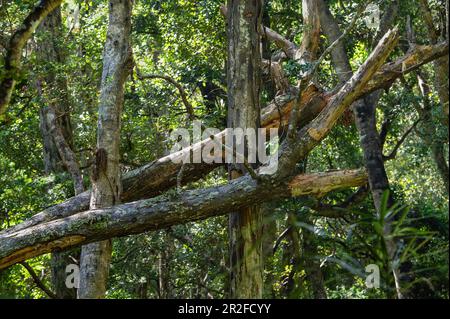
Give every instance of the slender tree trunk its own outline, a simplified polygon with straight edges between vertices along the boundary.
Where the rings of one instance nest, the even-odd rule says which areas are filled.
[[[168,235],[166,231],[163,231],[162,234],[163,240],[163,244],[158,257],[158,265],[159,285],[158,283],[159,291],[159,295],[160,299],[169,299],[174,297],[172,292],[171,275],[171,268],[170,264],[172,255],[175,248],[173,238]]]
[[[445,156],[444,142],[438,138],[436,130],[440,123],[435,121],[433,115],[432,104],[429,99],[430,93],[430,88],[423,72],[418,72],[417,78],[423,101],[423,107],[417,106],[416,109],[419,114],[422,121],[418,131],[420,137],[429,148],[431,152],[431,156],[435,162],[437,170],[442,179],[444,185],[448,194],[449,190],[449,171],[448,160]]]
[[[260,208],[263,215],[263,233],[262,240],[263,244],[263,249],[264,267],[266,275],[264,279],[264,298],[275,298],[275,292],[274,287],[275,279],[272,259],[273,257],[273,247],[276,240],[277,234],[277,225],[274,213],[275,208],[277,207],[279,203],[278,201],[263,203]]]
[[[46,120],[47,116],[47,111],[48,107],[42,107],[39,111],[39,126],[42,138],[43,148],[43,154],[44,170],[45,174],[57,173],[63,171],[63,165],[58,153],[56,146],[53,140]]]
[[[302,232],[302,236],[303,256],[304,260],[303,262],[306,275],[306,278],[314,299],[327,299],[327,295],[325,287],[323,275],[322,271],[320,267],[320,262],[317,258],[318,254],[319,254],[315,236],[311,231],[303,229]],[[306,218],[302,221],[308,224],[312,224],[313,222],[312,218],[304,217]]]
[[[61,8],[57,8],[43,20],[38,28],[37,45],[37,58],[41,65],[44,65],[43,74],[39,79],[37,85],[40,96],[47,105],[40,109],[40,128],[43,139],[44,170],[46,174],[61,172],[65,170],[71,171],[64,157],[60,155],[63,148],[69,153],[73,155],[72,149],[73,145],[72,128],[70,116],[70,102],[66,79],[56,70],[52,68],[51,63],[58,65],[64,65],[66,55],[61,43],[62,27]],[[67,275],[65,271],[67,265],[76,262],[79,258],[79,248],[63,252],[53,251],[51,258],[52,286],[56,297],[62,299],[76,299],[76,288],[66,288],[65,281]],[[75,195],[80,194],[83,190],[82,178],[78,168],[78,177],[73,179],[75,187]]]
[[[258,28],[261,22],[262,4],[260,0],[245,1],[239,0],[229,0],[228,6],[228,127],[245,129],[249,128],[256,129],[260,127],[260,106],[259,102],[261,81],[260,76],[261,64],[260,39]],[[238,212],[230,214],[229,223],[231,273],[230,282],[231,298],[261,298],[263,290],[263,272],[262,239],[261,235],[263,223],[262,215],[258,206],[249,206]],[[245,173],[240,166],[234,165],[229,168],[230,179],[234,179]]]
[[[433,63],[435,76],[434,81],[434,87],[439,97],[443,113],[442,120],[448,127],[449,123],[449,78],[448,74],[449,64],[449,56],[447,55],[434,61]],[[439,37],[448,42],[448,24],[445,24],[446,34],[439,34],[438,30],[436,29],[432,14],[427,0],[419,0],[419,7],[420,7],[423,19],[427,27],[428,34],[432,44],[435,44],[439,42]],[[448,0],[446,3],[446,15],[448,15]],[[445,17],[448,21],[448,16]]]
[[[159,298],[162,299],[167,299],[169,295],[169,289],[168,268],[168,262],[166,250],[162,249],[159,254],[158,259],[158,276]]]
[[[286,227],[288,230],[287,238],[288,240],[288,245],[283,248],[283,257],[284,265],[292,267],[287,275],[282,279],[283,283],[283,294],[288,298],[298,298],[298,294],[300,294],[302,283],[296,275],[300,272],[301,258],[301,243],[297,221],[294,211],[287,211],[287,218]]]
[[[382,147],[376,125],[376,106],[380,97],[380,91],[371,94],[357,101],[352,105],[353,109],[356,125],[360,138],[360,144],[363,151],[365,166],[368,172],[370,188],[376,210],[380,214],[383,193],[390,190],[387,174],[384,165]],[[339,79],[343,82],[348,80],[353,74],[344,45],[340,44],[332,50],[332,60],[337,72]],[[324,1],[319,0],[320,14],[322,29],[330,42],[334,42],[342,34],[339,27]],[[391,13],[398,11],[398,1],[393,1],[382,20],[380,30],[386,31],[395,19],[396,15]],[[398,298],[403,298],[400,285],[400,275],[398,270],[394,269],[393,274]],[[396,243],[389,239],[387,246],[390,261],[392,262],[396,251]],[[392,196],[392,192],[389,192],[388,207],[393,204]],[[388,224],[384,232],[388,237],[390,230]],[[377,37],[381,35],[381,31]]]
[[[121,185],[119,159],[121,115],[124,101],[124,86],[126,79],[130,72],[132,64],[132,54],[130,42],[131,22],[131,13],[132,5],[130,0],[109,0],[109,24],[103,56],[103,68],[98,118],[96,159],[92,177],[93,181],[90,208],[94,209],[114,206],[120,202]],[[80,287],[78,293],[78,298],[101,298],[105,297],[112,248],[110,239],[105,241],[93,243],[82,247],[80,274]]]
[[[45,18],[38,28],[37,45],[37,57],[39,64],[44,65],[43,75],[38,81],[37,86],[41,97],[46,101],[50,101],[49,104],[54,109],[58,116],[57,124],[60,128],[67,143],[71,148],[73,145],[72,127],[70,116],[70,103],[65,76],[58,73],[50,64],[52,63],[60,65],[64,64],[66,55],[62,46],[61,39],[62,30],[61,9],[57,8]],[[64,166],[56,145],[51,136],[47,122],[47,108],[43,107],[40,111],[40,126],[41,132],[44,138],[44,161],[46,173],[55,172],[63,172]]]

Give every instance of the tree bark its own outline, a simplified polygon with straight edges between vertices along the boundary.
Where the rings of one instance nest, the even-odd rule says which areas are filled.
[[[389,183],[383,160],[382,146],[380,142],[380,137],[376,125],[376,106],[380,97],[380,93],[376,91],[353,103],[353,109],[356,125],[360,138],[360,142],[364,157],[364,161],[369,177],[369,184],[375,208],[378,213],[380,213],[383,194],[390,191]],[[323,0],[320,0],[321,12],[321,18],[324,32],[331,42],[335,41],[340,35],[339,27],[330,12]],[[335,47],[333,51],[341,50],[340,52],[336,52],[332,55],[333,63],[339,71],[338,76],[341,81],[347,81],[352,74],[348,57],[342,44],[340,47]],[[392,23],[394,19],[391,13],[397,11],[398,7],[398,1],[394,1],[391,5],[387,13],[388,17],[383,19],[385,23],[379,28],[384,29],[388,29],[388,24]],[[393,272],[398,298],[404,298],[400,290],[399,273],[397,269],[393,269]],[[389,259],[392,263],[396,249],[396,243],[391,240],[387,242],[388,247]],[[392,195],[390,192],[388,203],[388,207],[393,206]],[[385,230],[388,237],[390,227],[388,225]],[[342,60],[336,61],[335,58],[344,59],[344,63]]]
[[[75,195],[78,195],[84,192],[84,187],[82,174],[77,161],[75,154],[67,142],[64,136],[63,132],[57,123],[57,115],[52,106],[48,106],[46,113],[46,117],[49,129],[50,134],[52,135],[54,143],[55,143],[60,157],[66,169],[71,175],[74,185]]]
[[[27,259],[50,252],[55,249],[62,249],[121,236],[140,233],[152,230],[164,229],[177,224],[181,224],[226,214],[230,211],[279,198],[304,195],[319,196],[335,190],[361,186],[367,184],[367,175],[364,170],[346,170],[300,175],[283,182],[275,182],[259,183],[248,176],[244,176],[232,181],[228,184],[206,189],[190,190],[179,193],[174,192],[149,199],[119,205],[108,208],[94,209],[71,216],[31,227],[10,234],[0,235],[0,269],[4,268]]]
[[[275,209],[279,203],[277,200],[272,202],[266,202],[261,205],[261,209],[263,216],[263,233],[262,242],[263,250],[264,266],[265,274],[263,288],[264,286],[263,298],[275,298],[275,291],[274,287],[275,279],[273,265],[270,261],[273,256],[273,247],[277,237],[277,224],[275,216],[273,213]]]
[[[40,109],[40,126],[44,148],[44,166],[46,174],[62,172],[65,168],[71,175],[74,185],[75,195],[81,194],[84,190],[82,176],[73,149],[73,135],[70,114],[70,100],[68,94],[67,82],[64,76],[60,75],[51,65],[64,65],[66,55],[61,45],[62,21],[60,8],[55,8],[42,22],[38,28],[37,45],[37,59],[44,67],[37,84],[38,90],[43,101],[46,105]],[[54,251],[51,257],[52,285],[58,299],[76,299],[76,289],[66,287],[65,282],[67,275],[65,271],[67,265],[72,263],[79,258],[79,249],[62,252]]]
[[[172,160],[177,157],[182,158],[189,149],[201,147],[213,141],[208,140],[160,159],[125,174],[122,179],[123,189],[121,200],[125,202],[156,196],[177,185],[177,176],[182,164]],[[416,46],[402,57],[393,62],[383,65],[364,86],[359,86],[357,91],[353,91],[353,99],[360,98],[374,91],[391,85],[398,78],[417,69],[423,65],[448,54],[448,43],[440,43],[432,46]],[[0,234],[10,233],[45,222],[73,215],[89,208],[90,191],[87,191],[60,204],[50,207],[19,224],[2,231]],[[299,106],[299,126],[303,127],[316,117],[339,90],[335,89],[331,92],[323,92],[313,84],[302,95]],[[262,110],[261,121],[262,126],[267,128],[280,126],[280,123],[288,124],[290,111],[295,104],[295,99],[298,93],[295,89],[293,91],[277,97],[267,107]],[[205,176],[215,168],[217,164],[203,164],[186,164],[183,173],[182,184],[195,181]],[[226,132],[222,131],[221,136]]]
[[[303,33],[303,38],[299,49],[296,54],[296,58],[310,63],[316,59],[316,57],[320,42],[320,20],[317,1],[315,0],[302,0]]]
[[[449,79],[448,75],[449,63],[449,57],[450,56],[446,55],[434,61],[434,71],[435,75],[434,86],[439,97],[444,116],[442,118],[443,121],[448,127],[449,123]],[[419,0],[419,6],[423,15],[423,18],[427,27],[428,32],[432,45],[439,43],[439,35],[437,30],[436,30],[431,11],[428,4],[428,0]],[[448,23],[446,25],[447,34],[441,36],[442,39],[448,43]],[[448,13],[448,7],[447,9],[447,15]]]
[[[286,231],[286,236],[289,242],[287,246],[283,248],[282,259],[284,261],[284,265],[291,267],[290,271],[282,278],[283,286],[283,294],[288,298],[297,298],[296,293],[300,290],[301,282],[296,274],[298,274],[300,270],[301,260],[301,243],[297,221],[294,211],[290,210],[287,212]]]
[[[90,209],[95,209],[114,206],[120,203],[121,183],[119,162],[120,156],[119,152],[121,117],[124,99],[124,86],[127,76],[131,73],[132,63],[132,54],[130,41],[131,25],[131,15],[132,5],[130,0],[109,0],[109,23],[103,57],[103,69],[98,116],[97,145],[95,165],[92,177],[93,184],[90,205]],[[82,247],[80,267],[80,287],[78,291],[78,297],[82,299],[99,298],[105,297],[112,247],[111,240],[100,241]]]
[[[258,0],[247,1],[231,0],[228,3],[228,59],[227,63],[228,93],[228,127],[242,129],[244,133],[248,128],[256,131],[260,126],[260,101],[261,80],[260,76],[261,66],[260,37],[258,33],[258,28],[261,23],[262,13],[262,2]],[[230,214],[229,219],[230,271],[230,298],[261,298],[263,289],[262,226],[262,215],[258,206],[252,205]],[[229,178],[234,180],[246,172],[237,165],[229,165]],[[245,149],[248,150],[248,145],[244,145]]]
[[[159,299],[169,299],[174,298],[171,281],[171,258],[173,254],[174,248],[174,239],[168,235],[166,231],[163,231],[162,234],[163,239],[163,243],[158,257],[158,277]]]
[[[319,260],[317,259],[318,253],[318,248],[315,236],[311,231],[306,229],[302,229],[302,242],[303,248],[304,266],[307,280],[314,299],[327,299],[327,295],[325,287],[323,274],[321,269]],[[302,221],[308,224],[313,224],[313,219],[308,216]]]

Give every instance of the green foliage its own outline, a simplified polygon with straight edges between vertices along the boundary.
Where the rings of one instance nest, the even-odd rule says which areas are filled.
[[[307,262],[314,262],[322,274],[325,290],[329,298],[384,298],[393,294],[392,269],[398,269],[411,277],[404,289],[416,298],[448,298],[448,194],[434,162],[427,138],[442,144],[448,164],[448,127],[441,123],[442,113],[437,93],[433,89],[430,94],[432,130],[422,119],[398,150],[396,158],[385,163],[395,204],[389,208],[386,203],[378,216],[369,194],[349,207],[341,208],[342,218],[320,217],[321,207],[339,205],[354,193],[354,189],[333,192],[320,199],[306,198],[284,200],[267,204],[263,243],[265,254],[265,297],[286,298],[313,298],[314,290]],[[8,121],[0,124],[0,230],[17,224],[36,213],[73,195],[72,184],[68,173],[45,175],[42,154],[43,146],[38,112],[46,105],[39,93],[36,81],[47,73],[67,81],[75,150],[87,183],[96,137],[97,111],[103,62],[102,53],[107,30],[108,10],[107,1],[84,1],[72,0],[62,6],[63,21],[62,38],[54,44],[65,52],[64,63],[37,61],[35,39],[47,40],[49,35],[37,34],[24,53],[22,70],[17,76],[17,84],[8,113]],[[226,128],[226,25],[219,11],[222,0],[134,0],[132,38],[135,63],[142,74],[168,75],[182,85],[198,117],[209,127]],[[115,239],[107,298],[160,298],[163,278],[173,298],[222,298],[228,296],[228,250],[227,217],[218,217],[165,230]],[[176,87],[161,79],[140,81],[134,72],[127,81],[121,133],[121,166],[125,172],[166,155],[170,146],[169,135],[173,129],[187,126],[186,111]],[[385,119],[391,120],[383,152],[388,155],[402,135],[421,116],[416,109],[424,103],[415,74],[411,73],[383,93],[377,111],[377,125],[380,130]],[[364,167],[358,134],[349,111],[299,168],[307,172]],[[299,45],[304,33],[300,0],[265,0],[265,24]],[[0,298],[46,298],[22,265],[17,265],[0,272]],[[3,69],[5,50],[1,40],[9,38],[36,2],[14,0],[0,6],[0,70]],[[344,41],[352,68],[356,70],[368,57],[376,31],[368,29],[361,18]],[[406,30],[407,16],[411,17],[418,44],[428,44],[430,40],[416,0],[401,0],[397,22],[402,33]],[[346,1],[327,1],[342,30],[348,26],[362,0]],[[315,79],[326,89],[332,90],[338,83],[331,61],[326,57]],[[44,284],[50,287],[50,257],[46,255],[28,261]],[[379,264],[382,275],[382,288],[371,290],[364,285],[365,267],[369,264]],[[190,184],[185,188],[200,188],[227,183],[227,171],[219,168],[202,180]],[[293,85],[310,66],[287,60],[282,66]],[[275,252],[273,246],[280,234],[291,226],[300,239],[300,250],[296,252],[291,236],[282,237]],[[394,264],[390,263],[386,244],[390,239],[400,242]],[[433,17],[440,22],[442,0],[429,0]],[[71,26],[75,8],[79,8],[79,27]],[[391,58],[402,55],[406,42],[404,38]],[[434,72],[432,64],[420,68],[433,80]],[[59,97],[61,90],[43,87],[44,91]],[[390,1],[372,1],[385,11]],[[319,46],[322,52],[329,44],[323,37]],[[273,54],[280,51],[272,42],[268,50]],[[295,224],[287,219],[288,214],[295,215]],[[296,264],[293,259],[294,251],[301,257]],[[175,189],[166,196],[179,196]],[[6,75],[0,71],[0,79]]]

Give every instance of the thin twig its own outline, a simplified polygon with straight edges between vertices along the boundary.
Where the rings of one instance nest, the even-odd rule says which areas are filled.
[[[284,230],[276,240],[276,241],[273,247],[273,253],[274,255],[278,248],[281,243],[281,242],[289,233],[292,229],[292,226],[290,226]]]
[[[395,158],[399,149],[409,135],[415,128],[421,120],[420,117],[419,119],[415,121],[413,125],[406,131],[398,141],[389,155],[385,156],[383,154],[383,160],[386,161],[391,160]]]
[[[34,270],[27,262],[24,261],[20,263],[28,272],[32,278],[37,287],[41,289],[44,293],[46,293],[49,298],[53,299],[57,299],[57,296],[48,288],[47,288],[37,275]]]

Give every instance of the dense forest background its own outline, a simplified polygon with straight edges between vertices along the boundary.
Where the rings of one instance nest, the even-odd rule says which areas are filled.
[[[260,239],[264,267],[262,272],[263,288],[260,297],[273,298],[448,298],[449,289],[448,170],[448,56],[448,0],[359,1],[321,0],[318,11],[321,27],[316,60],[333,42],[333,31],[345,34],[329,54],[325,54],[311,81],[319,83],[321,92],[332,92],[348,78],[339,67],[339,47],[346,52],[351,71],[355,72],[367,59],[387,30],[398,26],[399,41],[385,62],[395,61],[418,47],[431,47],[447,41],[445,53],[421,62],[410,70],[405,67],[402,74],[364,98],[372,99],[374,119],[389,185],[382,195],[380,207],[375,207],[371,184],[337,190],[326,194],[271,199],[261,204],[263,230]],[[39,212],[89,189],[96,157],[97,127],[109,9],[108,0],[66,0],[45,18],[21,50],[21,66],[13,76],[16,84],[6,112],[0,116],[0,231],[19,224]],[[130,40],[133,53],[133,66],[126,75],[120,137],[120,172],[125,174],[169,154],[172,143],[169,132],[190,124],[189,105],[206,127],[226,128],[228,115],[227,74],[227,18],[220,9],[223,4],[221,0],[135,0],[132,8]],[[230,298],[229,219],[226,211],[220,216],[113,239],[105,298]],[[0,270],[0,298],[75,298],[76,290],[65,287],[66,273],[57,257],[47,253]],[[347,108],[324,139],[296,164],[296,173],[310,173],[370,167],[361,144],[361,135],[351,110]],[[260,104],[262,109],[287,92],[287,87],[295,86],[310,64],[287,58],[278,43],[261,34],[263,60],[277,62],[278,69],[261,68]],[[303,4],[309,1],[264,0],[261,22],[293,44],[300,45],[310,30],[306,27]],[[5,67],[11,44],[10,39],[37,5],[35,0],[0,0],[0,81],[10,76]],[[177,192],[228,184],[228,169],[221,165],[197,180],[173,187],[166,196],[177,197]],[[56,149],[58,142],[56,130],[61,132],[79,167],[81,186]],[[381,274],[381,287],[366,288],[366,265],[378,264]],[[380,26],[370,27],[363,12],[369,3],[378,5],[381,13]],[[80,264],[79,246],[63,257],[66,263]],[[56,109],[56,129],[48,119]],[[389,252],[389,242],[397,242],[395,254]],[[401,282],[401,295],[395,285]]]

